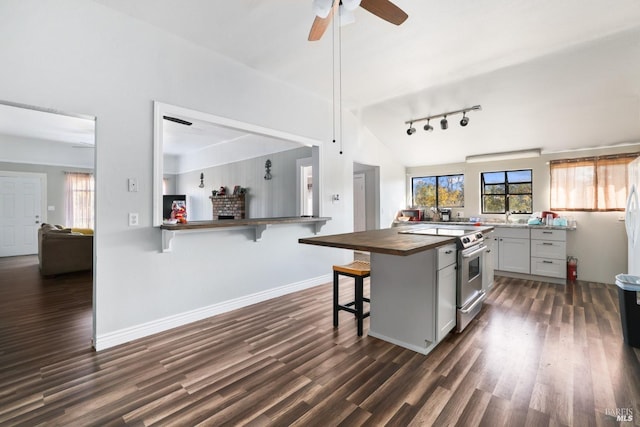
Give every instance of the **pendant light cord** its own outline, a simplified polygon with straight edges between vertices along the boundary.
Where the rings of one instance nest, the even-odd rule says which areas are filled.
[[[341,25],[339,25],[339,38],[338,43],[339,53],[338,51],[339,59],[339,117],[340,139],[340,149],[339,154],[343,155],[343,117],[342,94],[342,60],[341,37]],[[339,13],[338,16],[339,19]]]
[[[336,82],[335,59],[335,47],[336,43],[335,32],[335,18],[332,21],[332,83],[332,128],[333,143],[337,142],[336,141]]]

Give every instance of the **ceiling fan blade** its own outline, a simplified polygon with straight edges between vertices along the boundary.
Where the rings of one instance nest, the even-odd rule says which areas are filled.
[[[337,10],[339,6],[339,0],[334,0],[331,10],[326,18],[321,18],[316,16],[313,23],[308,37],[308,41],[315,41],[320,40],[330,23],[334,14]]]
[[[361,0],[360,6],[369,12],[384,20],[396,25],[402,24],[409,16],[404,11],[388,0]]]

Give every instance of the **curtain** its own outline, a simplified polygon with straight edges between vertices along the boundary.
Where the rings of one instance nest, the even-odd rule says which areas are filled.
[[[621,211],[625,209],[628,187],[628,164],[639,155],[638,153],[564,160],[555,160],[550,162],[551,184],[551,210],[611,211]]]
[[[85,228],[94,228],[94,178],[93,174],[87,173],[82,173],[66,172],[66,179],[65,203],[66,207],[66,226],[70,227]]]

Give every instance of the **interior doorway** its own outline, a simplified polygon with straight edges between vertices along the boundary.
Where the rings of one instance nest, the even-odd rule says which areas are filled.
[[[40,274],[38,260],[38,230],[43,222],[54,224],[65,224],[66,175],[70,172],[84,172],[93,174],[96,167],[96,117],[63,112],[55,110],[0,100],[0,149],[4,157],[0,163],[0,184],[3,188],[0,194],[0,204],[4,207],[11,206],[15,211],[12,215],[23,218],[16,221],[18,228],[13,238],[18,246],[20,238],[31,246],[21,254],[17,249],[10,254],[0,254],[5,270],[16,269],[16,274],[12,281],[25,279],[24,275],[28,274],[30,283],[42,290],[41,282],[68,281],[81,277],[86,288],[81,291],[91,294],[91,311],[78,312],[78,322],[84,324],[85,329],[91,330],[91,336],[86,337],[87,346],[95,341],[95,276],[96,270],[95,244],[93,258],[93,273],[87,272],[70,273],[53,278],[44,277]],[[0,214],[1,225],[6,225],[6,211]],[[0,227],[3,242],[8,232]],[[91,202],[91,209],[95,214],[95,197]],[[92,275],[89,284],[85,279],[87,275]],[[36,292],[28,295],[38,298]]]
[[[354,211],[354,231],[360,231],[380,229],[380,170],[379,166],[367,165],[354,162],[353,168],[354,190],[353,188]]]
[[[296,177],[297,183],[296,202],[297,210],[296,212],[298,216],[313,216],[313,162],[311,157],[299,159],[296,160]]]
[[[354,232],[365,231],[366,229],[366,198],[365,173],[354,173],[353,178],[353,190],[354,194],[353,198],[354,206]]]

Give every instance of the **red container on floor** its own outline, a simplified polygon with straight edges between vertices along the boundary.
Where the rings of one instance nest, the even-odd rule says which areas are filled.
[[[577,258],[572,257],[568,257],[567,264],[567,280],[572,283],[576,283],[575,282],[577,278]]]

